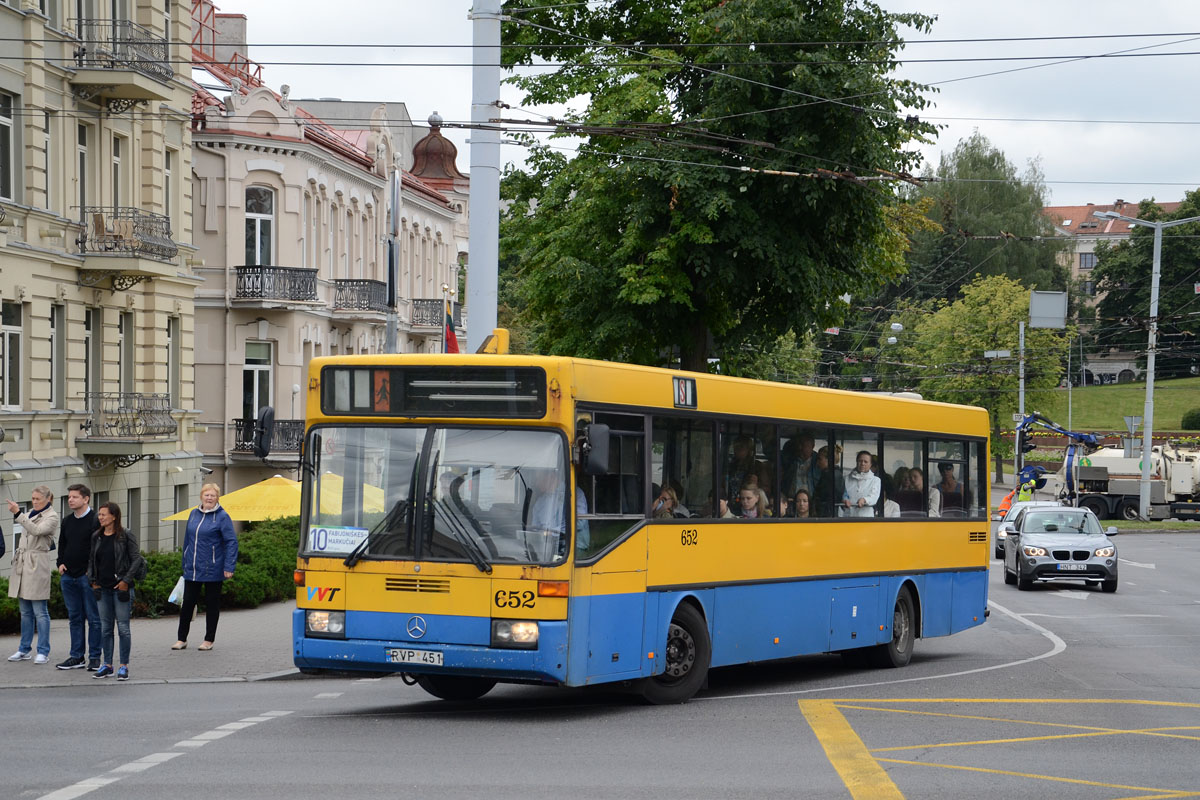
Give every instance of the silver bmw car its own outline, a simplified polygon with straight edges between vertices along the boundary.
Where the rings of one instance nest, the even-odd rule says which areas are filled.
[[[1084,581],[1093,586],[1100,586],[1104,592],[1116,592],[1118,585],[1118,569],[1117,550],[1109,537],[1118,533],[1114,526],[1103,531],[1095,514],[1088,509],[1067,507],[1048,508],[1035,506],[1024,509],[1014,520],[1010,531],[1004,541],[1004,577],[1007,584],[1016,584],[1019,590],[1028,590],[1036,581]]]

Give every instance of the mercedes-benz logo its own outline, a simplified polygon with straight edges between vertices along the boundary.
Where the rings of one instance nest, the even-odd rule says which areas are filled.
[[[414,639],[418,639],[424,636],[427,630],[427,624],[424,618],[420,616],[413,616],[408,620],[406,628],[408,635]]]

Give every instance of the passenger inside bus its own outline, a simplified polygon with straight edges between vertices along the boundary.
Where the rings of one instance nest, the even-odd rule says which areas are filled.
[[[814,490],[816,497],[816,508],[817,516],[825,518],[835,517],[835,508],[840,502],[844,489],[844,481],[839,470],[833,467],[833,462],[840,459],[842,451],[841,445],[836,446],[832,449],[827,445],[820,448],[817,453],[817,462],[818,476]]]
[[[880,478],[872,472],[873,456],[869,451],[864,450],[857,452],[855,468],[847,475],[842,496],[841,516],[868,517],[875,515],[874,505],[879,501],[881,486]]]
[[[735,508],[735,514],[744,518],[765,518],[771,516],[766,496],[759,488],[756,481],[746,481],[739,491],[738,502]]]
[[[940,510],[942,516],[964,516],[966,507],[969,503],[969,497],[964,486],[955,474],[955,465],[948,462],[942,462],[938,465],[941,481],[937,487],[940,494],[941,502]]]

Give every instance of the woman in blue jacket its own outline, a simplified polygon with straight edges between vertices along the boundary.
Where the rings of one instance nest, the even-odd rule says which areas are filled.
[[[200,506],[191,512],[187,524],[182,558],[184,589],[178,628],[178,641],[172,646],[173,650],[185,650],[192,617],[202,588],[205,594],[206,616],[206,632],[204,641],[197,649],[207,651],[213,648],[220,610],[220,596],[223,580],[233,577],[238,551],[238,543],[230,516],[219,504],[220,488],[210,482],[202,487]]]

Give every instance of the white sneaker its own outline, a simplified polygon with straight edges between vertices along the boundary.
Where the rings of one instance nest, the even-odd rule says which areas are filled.
[[[46,664],[50,661],[47,655],[39,654],[34,658],[34,663],[38,665]]]
[[[17,651],[6,659],[11,662],[30,660],[32,656],[30,652]]]

